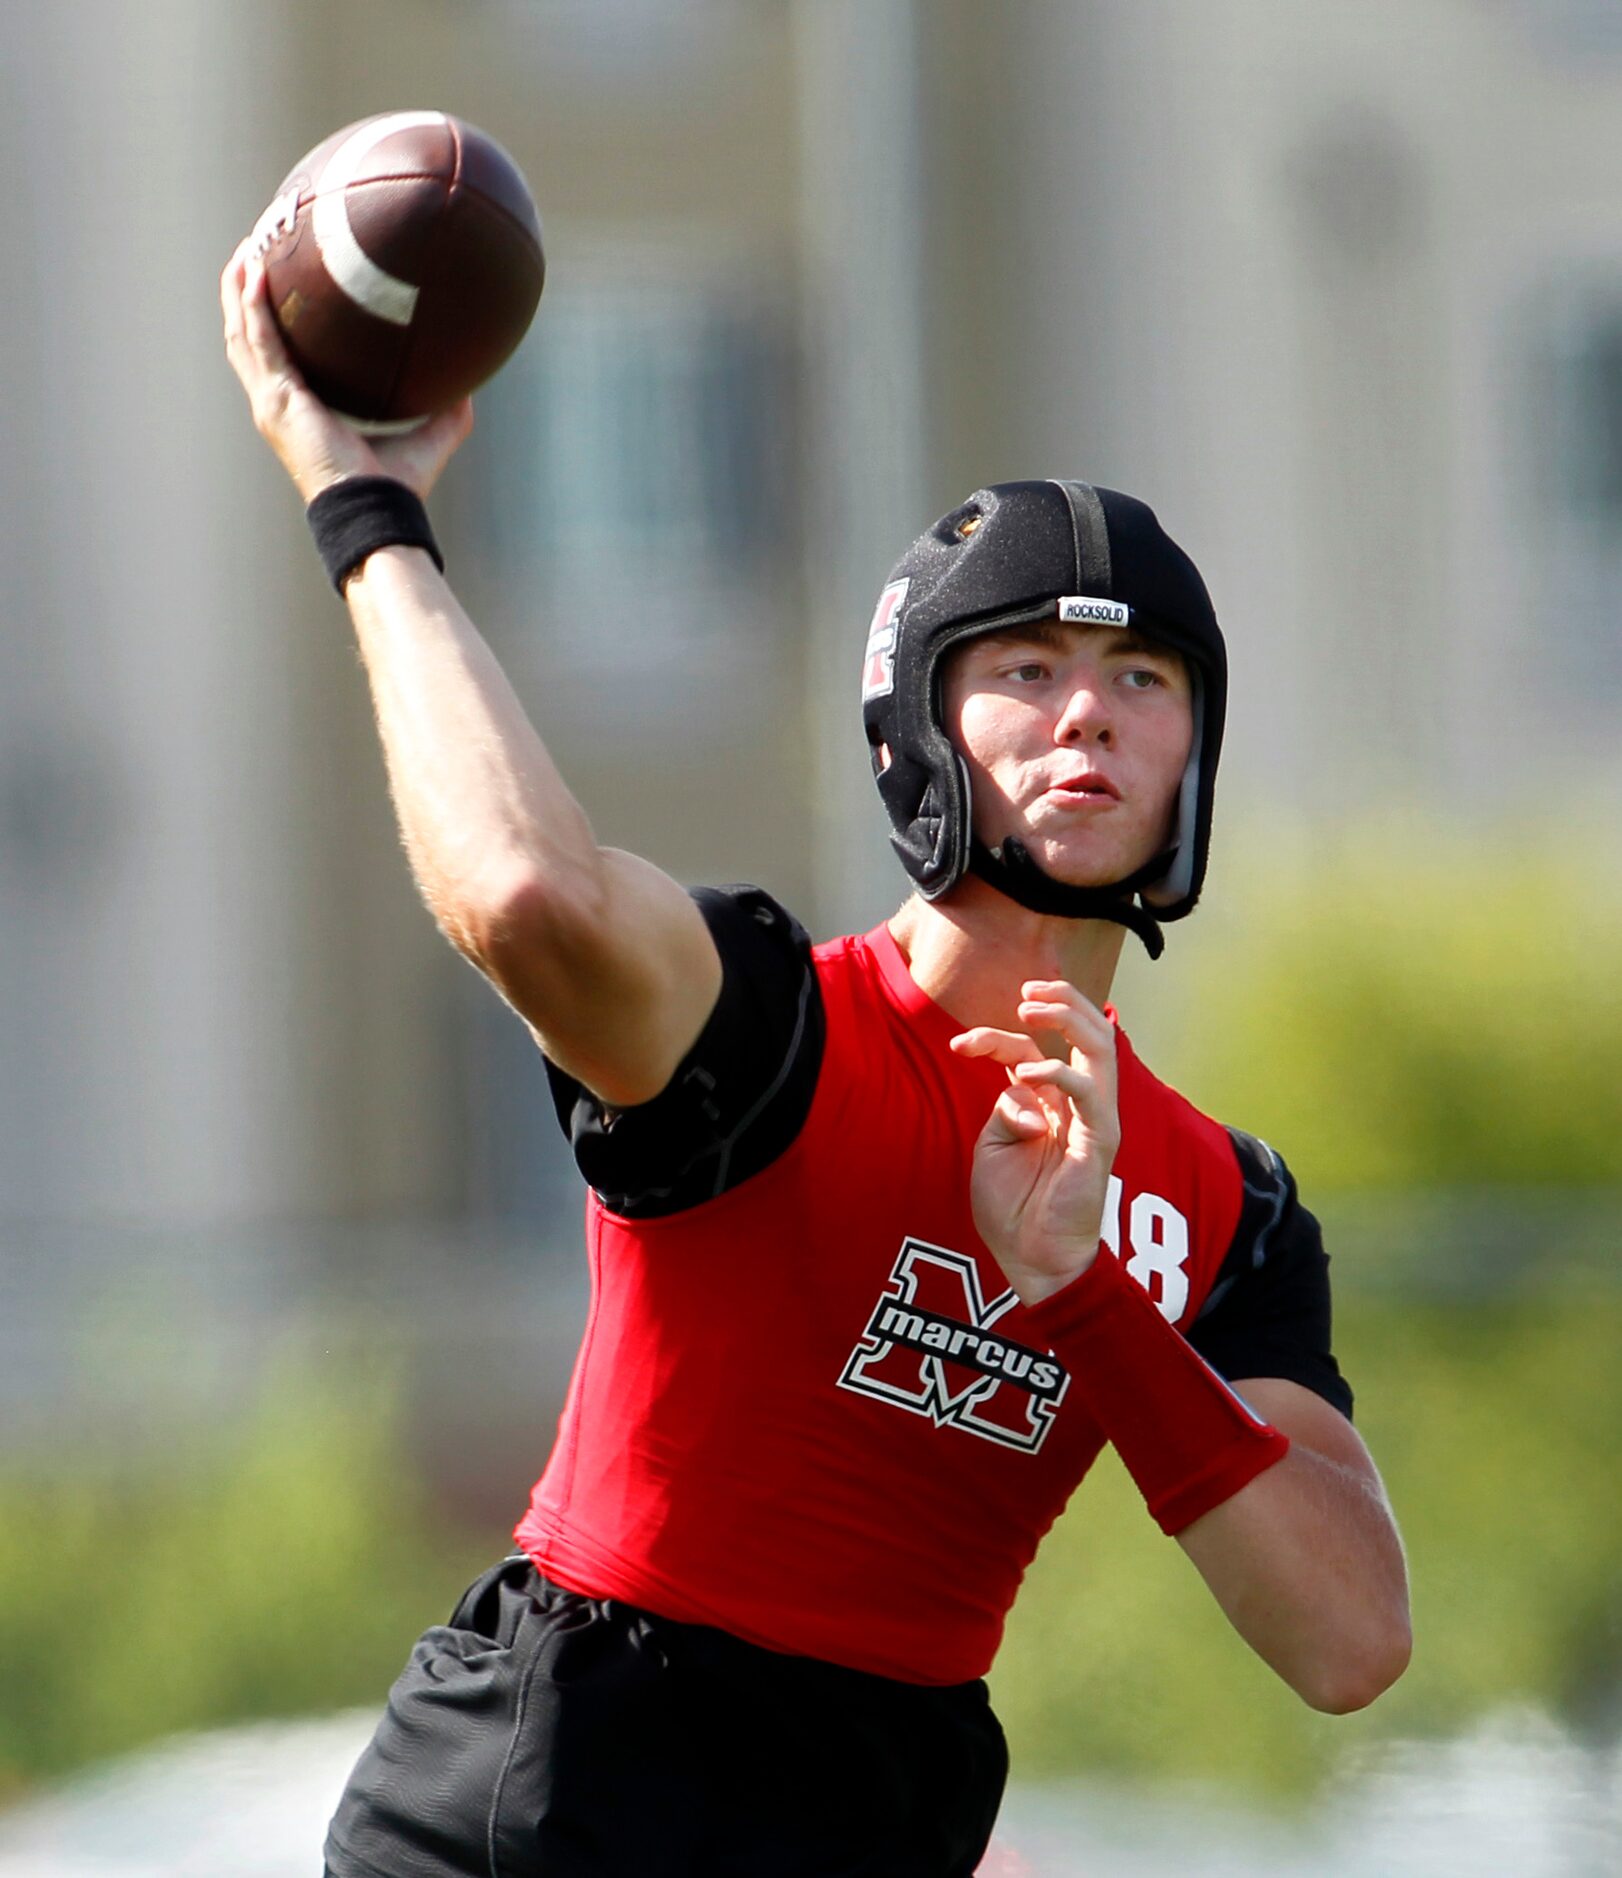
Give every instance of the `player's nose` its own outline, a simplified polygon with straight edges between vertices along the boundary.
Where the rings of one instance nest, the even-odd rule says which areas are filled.
[[[1113,735],[1113,723],[1107,691],[1096,674],[1083,674],[1074,678],[1067,688],[1054,729],[1055,742],[1064,745],[1083,745],[1094,742],[1108,745]]]

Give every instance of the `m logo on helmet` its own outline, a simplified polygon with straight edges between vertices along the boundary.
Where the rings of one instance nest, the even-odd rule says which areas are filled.
[[[1084,596],[1065,596],[1058,599],[1058,618],[1065,623],[1089,624],[1125,627],[1130,624],[1131,610],[1128,605],[1108,599]]]
[[[864,658],[862,697],[864,703],[879,697],[890,695],[894,689],[894,660],[898,618],[910,585],[910,577],[891,582],[881,593],[870,624]]]
[[[1040,1450],[1070,1383],[1069,1373],[1053,1355],[997,1333],[994,1326],[1018,1301],[1010,1288],[986,1300],[976,1260],[961,1253],[908,1236],[862,1336],[847,1360],[838,1385],[1008,1447],[1033,1452]]]

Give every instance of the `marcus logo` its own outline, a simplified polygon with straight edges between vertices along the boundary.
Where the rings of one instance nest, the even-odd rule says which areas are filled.
[[[992,1441],[1029,1452],[1040,1450],[1069,1385],[1069,1374],[1055,1357],[998,1334],[994,1326],[1018,1302],[1011,1288],[986,1301],[976,1261],[960,1253],[910,1237],[905,1240],[868,1325],[839,1378],[839,1385]]]

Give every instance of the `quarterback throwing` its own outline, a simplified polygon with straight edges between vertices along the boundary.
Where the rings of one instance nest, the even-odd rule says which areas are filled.
[[[1108,996],[1128,937],[1159,954],[1165,928],[1196,908],[1206,868],[1227,690],[1224,642],[1201,576],[1143,502],[1078,480],[986,486],[925,530],[892,569],[853,657],[876,782],[911,891],[883,925],[818,944],[759,886],[686,889],[635,856],[603,847],[443,573],[423,502],[471,421],[465,404],[405,438],[364,442],[311,396],[280,347],[254,256],[241,250],[222,279],[227,350],[263,434],[295,482],[355,629],[372,689],[392,795],[416,881],[447,938],[492,981],[537,1042],[586,1187],[592,1307],[557,1437],[503,1560],[418,1642],[341,1800],[325,1851],[330,1878],[861,1878],[969,1878],[990,1840],[1008,1764],[984,1681],[1026,1565],[1106,1442],[1247,1643],[1313,1708],[1360,1708],[1402,1673],[1410,1645],[1402,1548],[1331,1347],[1327,1266],[1317,1226],[1273,1148],[1200,1112],[1142,1064]]]

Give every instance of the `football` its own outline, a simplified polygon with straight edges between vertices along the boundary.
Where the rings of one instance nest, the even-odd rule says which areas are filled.
[[[264,261],[270,304],[294,361],[317,396],[362,430],[406,430],[480,386],[509,358],[528,328],[543,289],[545,264],[538,213],[522,173],[504,150],[483,132],[439,111],[413,111],[372,116],[328,136],[293,167],[255,227],[250,240]]]

